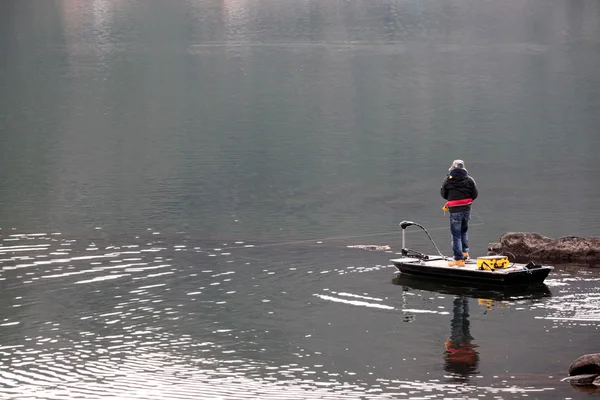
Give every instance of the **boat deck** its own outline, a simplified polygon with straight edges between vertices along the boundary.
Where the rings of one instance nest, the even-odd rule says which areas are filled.
[[[469,259],[465,261],[465,266],[463,267],[449,266],[448,263],[453,259],[438,257],[430,257],[430,259],[422,261],[417,258],[403,257],[405,258],[394,259],[390,260],[393,262],[396,261],[404,264],[408,263],[451,270],[456,270],[456,269],[476,271],[483,273],[508,273],[523,270],[526,264],[518,263],[511,263],[508,268],[498,269],[494,271],[486,270],[479,270],[477,266],[477,261],[474,259]]]

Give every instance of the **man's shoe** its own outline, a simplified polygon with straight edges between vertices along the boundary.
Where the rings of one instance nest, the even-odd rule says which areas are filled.
[[[469,254],[468,252],[464,252],[462,253],[463,255],[464,260],[467,260],[469,258]]]
[[[453,267],[464,267],[465,265],[465,264],[464,260],[453,260],[455,261],[450,261],[448,264],[448,266]]]

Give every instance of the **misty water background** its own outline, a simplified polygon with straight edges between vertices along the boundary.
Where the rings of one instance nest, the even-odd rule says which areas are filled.
[[[436,1],[110,0],[3,0],[0,11],[0,398],[313,398],[576,398],[586,396],[560,381],[572,360],[584,353],[597,352],[599,312],[598,268],[559,265],[547,280],[548,293],[518,296],[465,292],[392,281],[396,273],[389,260],[400,247],[399,220],[412,219],[426,226],[443,252],[450,254],[449,234],[438,189],[453,158],[463,158],[481,193],[474,207],[471,234],[472,255],[484,255],[488,244],[507,231],[529,231],[551,236],[599,236],[600,3],[582,0]],[[408,233],[410,247],[431,252],[432,246],[420,231]],[[388,244],[392,253],[362,251],[346,247],[358,244]],[[449,341],[462,341],[468,358],[450,360]]]

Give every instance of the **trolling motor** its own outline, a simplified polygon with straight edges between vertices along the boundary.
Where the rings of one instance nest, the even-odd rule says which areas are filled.
[[[435,248],[440,256],[446,258],[441,252],[426,229],[421,225],[412,221],[401,221],[399,225],[402,229],[402,248],[401,252],[403,256],[419,258],[420,259],[425,260],[429,259],[429,256],[414,250],[409,249],[405,247],[405,230],[410,226],[416,226],[420,228],[425,232]]]

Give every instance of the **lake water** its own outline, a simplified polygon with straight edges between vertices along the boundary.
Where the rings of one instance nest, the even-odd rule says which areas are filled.
[[[470,231],[472,255],[484,255],[488,244],[507,231],[533,231],[552,237],[599,235],[600,105],[600,3],[582,0],[387,1],[157,0],[2,0],[0,10],[0,399],[211,399],[580,398],[588,395],[560,381],[572,361],[583,353],[596,353],[600,315],[599,268],[558,265],[539,293],[504,293],[471,291],[398,278],[389,261],[402,245],[398,222],[408,218],[424,225],[444,254],[450,254],[449,231],[438,189],[452,160],[461,157],[480,188]],[[406,234],[410,247],[431,252],[427,237],[418,230]],[[370,252],[347,247],[358,244],[388,244],[393,252]]]

